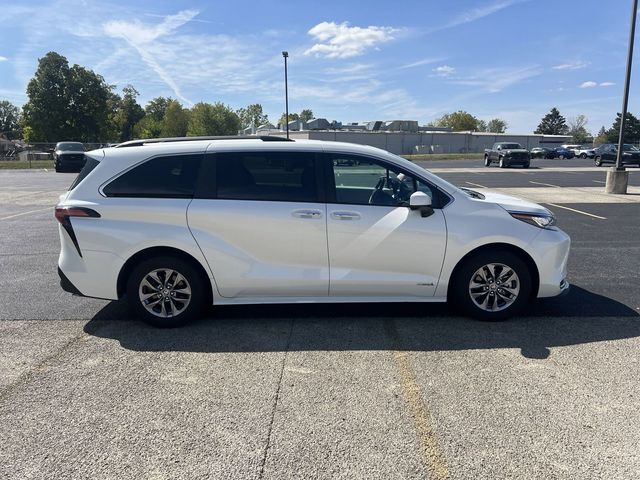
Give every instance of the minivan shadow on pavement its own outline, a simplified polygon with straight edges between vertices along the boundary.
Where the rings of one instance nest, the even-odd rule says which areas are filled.
[[[124,302],[110,302],[86,324],[84,331],[96,337],[118,340],[123,348],[138,351],[230,352],[382,350],[433,351],[476,349],[519,348],[525,357],[543,359],[549,356],[549,348],[640,336],[640,314],[622,303],[574,286],[565,298],[538,301],[520,317],[497,323],[487,323],[453,315],[444,304],[322,304],[236,306],[216,307],[202,320],[178,329],[156,329],[131,318]]]

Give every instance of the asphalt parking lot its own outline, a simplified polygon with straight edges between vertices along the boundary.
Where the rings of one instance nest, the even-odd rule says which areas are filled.
[[[544,203],[558,215],[559,225],[573,237],[568,276],[573,288],[566,297],[536,302],[524,315],[504,323],[487,324],[456,316],[443,305],[352,305],[219,307],[199,322],[179,330],[155,330],[131,319],[121,303],[73,297],[59,289],[56,269],[59,241],[52,207],[74,176],[42,171],[0,171],[0,346],[0,479],[115,478],[177,478],[284,479],[288,478],[573,479],[627,479],[640,477],[640,180],[640,168],[630,168],[630,194],[622,198],[603,194],[604,170],[587,161],[536,160],[530,170],[487,168],[477,161],[429,162],[426,166],[453,183],[472,188],[488,187]]]

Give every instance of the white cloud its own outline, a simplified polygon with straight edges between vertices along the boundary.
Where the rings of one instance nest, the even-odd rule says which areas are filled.
[[[613,86],[616,84],[613,82],[603,82],[598,85],[601,87],[606,87]]]
[[[439,62],[443,60],[442,58],[426,58],[421,60],[417,61],[398,67],[400,69],[406,69],[413,68],[425,65],[427,65]]]
[[[0,54],[0,62],[7,61],[8,61],[8,58],[4,56],[1,56]]]
[[[491,93],[497,93],[511,86],[533,77],[540,75],[543,71],[538,65],[523,67],[498,67],[482,69],[469,76],[456,78],[450,81],[454,84],[479,87],[480,90]]]
[[[557,70],[576,70],[586,68],[589,64],[590,66],[590,62],[578,61],[574,62],[566,63],[558,65],[552,67],[552,69]]]
[[[332,22],[321,22],[307,32],[317,43],[305,51],[305,55],[323,56],[329,58],[349,58],[361,55],[383,43],[389,42],[394,39],[394,34],[401,30],[386,26],[352,27],[346,22],[339,24]]]
[[[193,103],[182,94],[181,90],[171,74],[160,64],[161,55],[156,55],[158,45],[157,41],[187,23],[196,16],[199,12],[195,10],[185,10],[173,15],[166,16],[160,24],[150,26],[137,20],[130,21],[120,20],[111,21],[104,24],[103,29],[108,36],[115,38],[121,38],[137,51],[144,62],[155,71],[158,76],[168,85],[179,99],[189,104]]]
[[[500,0],[483,6],[474,8],[460,14],[444,25],[432,29],[427,33],[432,33],[438,31],[473,22],[498,12],[513,5],[527,0]]]
[[[449,77],[454,74],[456,73],[456,69],[453,67],[446,65],[442,65],[432,70],[436,73],[436,75],[444,77]]]
[[[579,88],[593,88],[598,86],[598,83],[593,81],[586,81],[581,84],[580,84]]]

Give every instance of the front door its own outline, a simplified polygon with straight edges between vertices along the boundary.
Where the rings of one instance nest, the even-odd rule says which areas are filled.
[[[197,195],[188,208],[189,227],[206,258],[212,271],[220,294],[225,297],[283,297],[328,296],[329,274],[326,229],[326,203],[320,202],[317,167],[315,153],[299,152],[225,152],[208,155],[199,191],[210,193]]]
[[[439,208],[443,194],[435,188],[394,166],[380,160],[362,156],[331,154],[331,159],[326,162],[330,167],[329,183],[334,183],[329,190],[327,213],[327,227],[330,267],[330,296],[413,297],[430,297],[434,295],[439,278],[445,253],[447,232],[443,211]],[[432,197],[434,214],[424,219],[418,211],[412,211],[408,206],[409,196],[419,189]]]

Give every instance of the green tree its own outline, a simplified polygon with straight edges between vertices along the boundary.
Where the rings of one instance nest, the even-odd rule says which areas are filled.
[[[480,132],[487,132],[488,130],[488,126],[486,121],[482,120],[479,119],[477,123],[477,131]]]
[[[240,119],[236,113],[229,107],[219,102],[212,104],[200,102],[194,105],[190,111],[187,132],[187,136],[204,136],[227,135],[235,135],[241,127]]]
[[[75,65],[69,69],[66,85],[66,94],[68,102],[68,120],[69,128],[68,135],[73,139],[85,142],[98,142],[102,140],[107,130],[108,115],[107,104],[111,89],[102,76],[96,74],[92,71],[78,65]]]
[[[479,120],[468,112],[459,110],[459,111],[445,114],[435,121],[433,126],[451,128],[455,131],[478,131]]]
[[[237,114],[240,119],[242,127],[246,127],[251,126],[257,127],[268,123],[269,121],[268,116],[263,112],[263,108],[261,104],[251,104],[245,108],[241,108],[236,111]]]
[[[164,125],[164,118],[167,107],[173,99],[169,97],[156,97],[148,102],[144,109],[145,113],[144,117],[135,124],[133,131],[135,138],[157,138],[163,135],[162,132]]]
[[[189,111],[183,107],[178,101],[171,99],[168,103],[166,107],[162,122],[162,126],[161,137],[183,137],[187,135],[189,119]]]
[[[284,127],[287,122],[286,119],[286,115],[287,114],[283,113],[280,118],[277,124],[283,127]],[[295,113],[289,113],[288,120],[289,118],[289,122],[296,120],[300,120],[300,118],[299,114]]]
[[[556,107],[553,107],[549,113],[544,116],[534,133],[536,134],[553,135],[563,135],[567,133],[568,129],[565,118],[560,113]]]
[[[640,120],[631,113],[627,112],[625,123],[625,130],[623,140],[624,143],[636,143],[640,142]],[[613,143],[618,144],[619,139],[621,119],[622,117],[621,113],[617,113],[617,117],[612,126],[606,133],[608,143]]]
[[[313,119],[314,117],[313,111],[309,109],[305,109],[300,112],[299,116],[299,120],[304,121],[302,122],[307,122]]]
[[[24,125],[30,127],[30,141],[52,142],[69,139],[70,141],[69,103],[67,95],[67,80],[69,76],[69,67],[67,59],[55,52],[48,52],[45,56],[39,59],[38,66],[34,76],[29,82],[27,88],[28,102],[23,106]]]
[[[608,139],[606,130],[604,126],[602,126],[598,133],[598,134],[594,139],[594,145],[597,146],[601,145],[608,142]]]
[[[115,124],[119,141],[124,142],[133,138],[133,133],[134,125],[140,121],[144,116],[145,112],[141,106],[137,103],[138,92],[132,85],[128,85],[123,88],[123,94],[118,103],[115,115]]]
[[[508,127],[508,123],[500,118],[495,118],[487,122],[486,128],[487,129],[483,131],[494,133],[505,133]]]
[[[0,103],[0,136],[3,135],[7,137],[5,138],[12,139],[19,138],[22,133],[20,124],[21,120],[20,109],[10,102],[3,99]]]
[[[587,116],[583,115],[579,115],[574,118],[570,118],[567,122],[568,128],[568,134],[572,136],[573,142],[580,144],[586,143],[587,139],[590,137],[590,133],[586,130],[586,126],[588,122]]]

